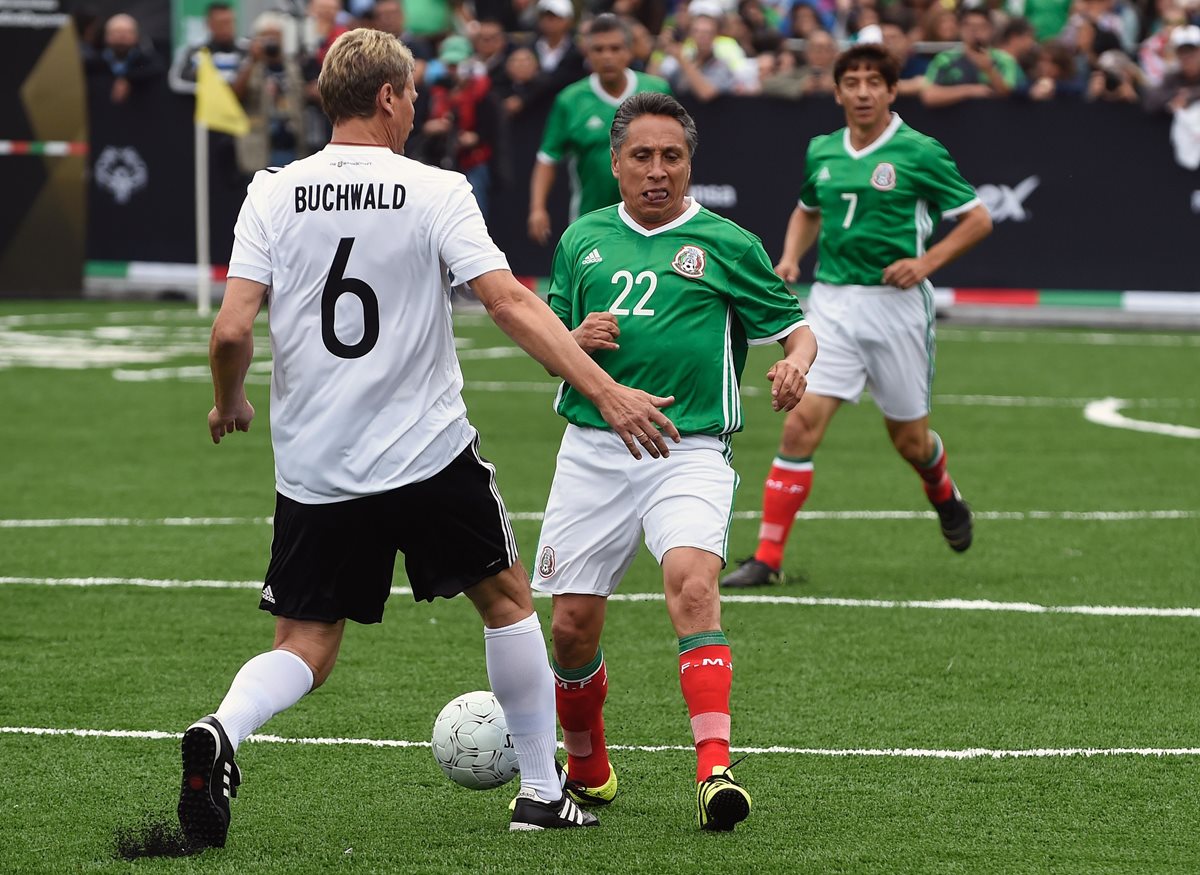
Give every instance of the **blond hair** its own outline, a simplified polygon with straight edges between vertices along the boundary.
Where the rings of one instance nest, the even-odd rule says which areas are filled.
[[[398,91],[402,91],[413,76],[414,62],[411,52],[393,35],[371,29],[360,28],[346,32],[336,39],[326,54],[318,80],[318,88],[325,113],[333,124],[353,118],[369,118],[374,115],[376,95],[384,83],[389,83]]]

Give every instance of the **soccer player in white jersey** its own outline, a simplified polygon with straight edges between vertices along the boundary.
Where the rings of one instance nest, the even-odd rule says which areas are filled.
[[[594,825],[596,820],[564,795],[556,769],[553,683],[540,626],[491,465],[480,456],[477,434],[466,418],[451,323],[448,269],[457,283],[469,281],[494,320],[540,363],[565,374],[575,390],[594,400],[634,456],[665,457],[678,432],[659,408],[671,401],[619,385],[585,354],[544,303],[518,283],[492,242],[464,176],[417,164],[401,154],[414,120],[413,55],[392,35],[363,28],[340,36],[326,55],[319,81],[322,103],[335,128],[331,145],[312,157],[255,175],[238,220],[226,294],[213,328],[210,355],[216,396],[208,424],[214,441],[251,425],[254,414],[243,387],[253,350],[253,321],[266,300],[273,360],[271,415],[277,494],[272,554],[259,607],[277,616],[274,648],[244,664],[217,711],[187,728],[182,741],[183,775],[178,812],[191,846],[224,846],[229,824],[229,801],[241,779],[233,758],[240,741],[329,678],[347,621],[380,622],[399,550],[416,599],[468,595],[483,619],[488,672],[519,756],[522,788],[510,825],[519,830]]]
[[[960,553],[970,547],[973,535],[972,515],[947,472],[943,440],[928,427],[934,364],[934,306],[929,274],[962,255],[991,232],[991,217],[940,142],[909,128],[892,110],[899,75],[893,59],[878,45],[860,45],[845,51],[834,64],[835,96],[845,112],[847,126],[810,142],[800,198],[787,227],[783,255],[775,270],[787,281],[798,279],[800,259],[816,241],[819,260],[806,310],[823,352],[809,377],[809,392],[786,419],[777,457],[766,480],[757,552],[721,582],[726,586],[741,587],[781,583],[783,550],[794,520],[811,491],[814,454],[832,417],[843,402],[855,403],[868,386],[896,450],[917,472],[949,546]],[[958,223],[940,242],[926,249],[932,231],[942,217],[955,217]]]
[[[738,388],[749,345],[780,342],[786,354],[767,371],[775,410],[789,410],[801,398],[817,346],[797,302],[774,272],[758,238],[686,197],[698,135],[692,118],[670,95],[648,92],[624,100],[611,127],[611,166],[623,203],[591,212],[566,229],[555,253],[549,305],[601,367],[619,381],[676,398],[671,415],[684,438],[662,465],[631,466],[621,436],[613,433],[591,401],[566,382],[555,405],[567,421],[545,514],[534,572],[533,588],[553,594],[553,649],[558,711],[568,755],[568,791],[584,803],[606,804],[614,798],[618,783],[605,746],[603,712],[608,680],[600,642],[607,602],[635,556],[642,536],[662,569],[667,609],[678,639],[680,685],[689,712],[697,756],[697,818],[702,829],[729,831],[750,813],[750,796],[730,774],[730,695],[733,666],[729,644],[722,630],[717,579],[723,564],[738,475],[730,466],[730,438],[743,426]]]

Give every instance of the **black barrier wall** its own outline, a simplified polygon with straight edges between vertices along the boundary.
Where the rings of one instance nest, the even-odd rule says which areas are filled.
[[[994,214],[996,230],[979,248],[933,277],[936,285],[963,288],[1101,289],[1200,291],[1194,248],[1200,237],[1200,173],[1184,171],[1175,163],[1169,141],[1169,119],[1149,116],[1133,106],[1072,103],[1028,104],[981,101],[935,111],[911,101],[899,101],[896,109],[911,125],[943,142]],[[844,124],[836,104],[817,100],[790,102],[756,98],[726,98],[707,105],[690,105],[701,135],[693,173],[694,194],[706,205],[761,236],[772,258],[779,254],[786,222],[796,200],[807,140]],[[156,127],[103,120],[104,107],[94,105],[92,159],[98,163],[106,147],[134,146],[146,165],[146,182],[121,205],[93,174],[89,258],[114,260],[193,261],[191,101],[164,92]],[[518,275],[548,276],[552,249],[535,245],[525,236],[528,182],[544,120],[533,117],[509,131],[506,182],[493,200],[490,228]],[[213,263],[226,264],[243,189],[239,181],[213,166]],[[560,172],[551,206],[556,236],[566,223],[566,168]]]
[[[196,263],[193,98],[171,93],[164,79],[132,92],[125,104],[113,104],[108,96],[109,81],[95,79],[87,84],[91,135],[87,254],[88,260]],[[227,265],[232,247],[234,224],[249,180],[235,171],[232,137],[210,133],[210,262],[216,265]]]

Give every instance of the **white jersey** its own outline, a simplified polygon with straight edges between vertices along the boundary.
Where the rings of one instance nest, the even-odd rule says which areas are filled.
[[[376,146],[331,145],[280,170],[258,172],[250,185],[237,223],[229,274],[268,285],[270,338],[273,360],[270,416],[278,492],[301,503],[322,504],[383,492],[434,476],[462,451],[474,436],[461,395],[462,378],[453,343],[448,269],[457,284],[509,265],[491,239],[468,183],[461,174],[431,168]]]

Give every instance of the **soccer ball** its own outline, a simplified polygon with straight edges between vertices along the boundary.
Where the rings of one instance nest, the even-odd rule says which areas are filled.
[[[480,790],[498,787],[513,779],[518,772],[518,760],[500,704],[491,691],[476,691],[463,694],[450,701],[441,711],[435,721],[432,734],[432,749],[435,760],[449,778],[463,787]]]

